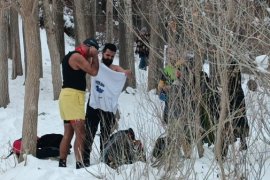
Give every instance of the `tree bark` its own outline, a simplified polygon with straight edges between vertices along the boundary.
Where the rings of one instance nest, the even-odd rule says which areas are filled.
[[[106,43],[113,43],[113,0],[107,0],[106,5]]]
[[[141,2],[140,0],[141,14],[140,12],[141,20],[141,28],[143,27],[147,27],[145,28],[149,29],[151,28],[149,23],[150,21],[150,13],[151,15],[150,10],[152,8],[149,8],[151,3],[149,0],[142,0]]]
[[[0,107],[2,107],[6,108],[7,106],[10,102],[9,96],[8,75],[8,56],[7,52],[8,30],[8,12],[6,9],[2,8],[1,7],[1,3],[0,5],[0,49],[0,93]]]
[[[128,67],[128,61],[125,60],[128,59],[126,48],[126,28],[123,16],[124,12],[123,10],[125,6],[123,0],[120,0],[119,4],[118,11],[119,31],[119,65],[122,67]],[[127,82],[124,87],[124,90],[127,86]]]
[[[125,60],[128,62],[128,67],[123,67],[129,70],[130,68],[133,74],[132,77],[128,79],[128,86],[133,87],[131,88],[136,88],[136,80],[135,67],[134,52],[133,48],[134,50],[133,43],[134,45],[133,32],[133,28],[132,11],[132,4],[131,0],[125,0],[125,9],[126,13],[125,13],[124,17],[126,17],[126,29],[125,27],[126,33],[126,47],[127,55],[128,59]]]
[[[65,55],[65,47],[64,34],[63,29],[64,31],[64,24],[63,11],[64,5],[62,1],[57,0],[53,0],[52,3],[53,8],[52,9],[54,15],[53,20],[54,18],[55,29],[55,33],[57,45],[59,52],[60,56],[59,61],[61,62]]]
[[[24,61],[25,75],[25,81],[27,77],[27,70],[28,72],[27,67],[27,52],[26,48],[25,35],[25,30],[23,21],[24,21],[22,18],[22,28],[23,40],[23,44],[24,50],[23,48],[24,52]]]
[[[159,18],[158,14],[160,14],[158,7],[158,3],[157,0],[152,0],[152,8],[151,10],[152,14],[150,18],[151,29],[150,34],[150,43],[149,41],[150,46],[149,57],[148,76],[148,90],[155,89],[156,89],[158,82],[158,78],[160,78],[162,69],[163,69],[163,57],[162,53],[163,53],[164,44],[161,38],[162,38],[162,31],[161,24],[158,24],[162,21]]]
[[[85,0],[85,10],[86,8],[85,13],[86,11],[85,16],[86,24],[85,22],[86,30],[86,36],[87,38],[90,37],[94,38],[95,36],[96,28],[95,24],[96,12],[95,14],[96,10],[95,11],[96,7],[96,3],[95,0]]]
[[[41,48],[39,32],[37,17],[38,17],[38,0],[22,0],[18,3],[20,3],[21,7],[21,12],[23,19],[25,36],[25,40],[27,55],[27,61],[28,59],[27,68],[28,70],[25,85],[24,113],[23,116],[22,139],[22,152],[19,161],[23,160],[22,154],[29,154],[36,155],[37,132],[38,110],[39,91],[40,81],[39,82],[40,74],[40,63],[39,59],[41,56],[40,51],[36,50]]]
[[[84,0],[74,0],[74,14],[75,32],[75,46],[76,46],[81,43],[86,39],[86,30],[85,25],[86,23],[83,9],[84,5]]]
[[[57,33],[56,27],[53,23],[54,21],[53,17],[53,13],[50,9],[50,7],[49,0],[45,0],[43,1],[44,11],[44,18],[45,26],[47,37],[47,42],[49,49],[51,61],[51,73],[52,77],[53,93],[53,99],[56,100],[59,98],[60,93],[62,85],[62,80],[60,68],[60,60],[59,62],[60,56],[60,51],[58,50],[57,37],[56,39]]]
[[[10,11],[10,29],[11,35],[12,57],[11,55],[12,61],[12,79],[16,79],[17,76],[19,76],[23,75],[22,63],[21,58],[20,39],[19,34],[18,13],[14,8],[13,8],[11,8]]]

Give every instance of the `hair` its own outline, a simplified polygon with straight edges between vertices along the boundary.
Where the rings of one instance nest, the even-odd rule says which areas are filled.
[[[115,52],[117,51],[117,48],[114,44],[110,43],[106,43],[102,51],[102,53],[106,52],[107,48],[108,49],[112,51]]]
[[[144,26],[141,30],[142,33],[147,33],[147,28],[145,27]]]
[[[132,128],[130,128],[126,131],[128,131],[128,133],[133,141],[134,139],[135,141],[135,134]]]

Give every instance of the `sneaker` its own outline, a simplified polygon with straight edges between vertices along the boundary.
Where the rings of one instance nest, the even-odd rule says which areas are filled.
[[[59,160],[59,167],[66,167],[66,160],[60,159]]]

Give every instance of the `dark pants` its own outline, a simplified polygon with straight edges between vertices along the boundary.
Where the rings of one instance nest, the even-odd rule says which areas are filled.
[[[140,58],[139,69],[146,70],[146,68],[148,64],[147,60],[148,62],[148,59],[146,55],[140,55]]]
[[[100,124],[100,150],[101,154],[102,154],[104,147],[105,143],[106,143],[110,136],[111,130],[113,127],[115,123],[115,118],[113,113],[111,112],[106,112],[102,110],[93,108],[88,105],[87,107],[86,116],[86,139],[84,153],[84,161],[86,162],[90,160],[90,153],[92,149],[92,145],[98,128],[99,122]]]
[[[169,105],[168,100],[165,100],[165,104],[163,112],[163,120],[165,124],[168,124],[168,119],[169,109]]]

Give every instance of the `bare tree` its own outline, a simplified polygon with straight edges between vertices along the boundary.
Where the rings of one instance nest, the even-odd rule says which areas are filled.
[[[113,19],[113,0],[107,0],[106,3],[106,42],[111,43],[113,42],[113,33],[114,35],[113,30],[114,30],[113,25],[114,24]]]
[[[60,62],[61,62],[65,54],[65,47],[64,34],[63,29],[64,31],[64,19],[63,15],[64,5],[62,1],[63,0],[53,0],[52,3],[52,11],[54,16],[53,16],[55,28],[56,41],[57,43],[60,55],[60,59],[59,57]]]
[[[85,1],[85,7],[86,11],[85,15],[86,23],[86,36],[89,37],[93,37],[93,38],[97,35],[95,34],[96,32],[96,0],[89,0]]]
[[[23,44],[24,50],[23,48],[24,54],[24,64],[25,76],[25,80],[27,77],[27,54],[26,47],[25,36],[25,32],[23,22],[22,24],[22,30],[23,40]]]
[[[7,48],[7,44],[8,38],[7,40],[8,30],[8,10],[5,6],[4,8],[4,3],[0,2],[0,42],[1,40],[0,49],[0,85],[1,83],[0,90],[0,107],[2,107],[6,108],[10,101],[9,97],[8,82],[8,61]]]
[[[141,29],[143,27],[147,27],[145,28],[150,29],[150,17],[151,11],[150,13],[151,8],[149,8],[150,6],[151,0],[140,0],[138,1],[132,1],[136,4],[135,8],[136,8],[135,14],[136,12],[136,16],[139,16],[140,22],[139,29]]]
[[[120,66],[124,68],[125,69],[130,69],[133,73],[132,78],[129,79],[126,83],[124,87],[124,89],[128,86],[135,88],[136,87],[135,68],[134,56],[133,45],[134,41],[133,34],[134,34],[132,16],[132,5],[131,1],[123,1],[121,0],[119,4],[118,10],[119,18],[119,43],[120,49],[119,47],[120,58],[119,62]]]
[[[151,14],[150,21],[151,27],[150,36],[150,40],[149,45],[150,43],[149,61],[148,80],[148,90],[155,89],[157,86],[158,81],[157,78],[161,76],[161,71],[163,68],[163,51],[164,45],[163,36],[164,24],[164,19],[161,18],[165,16],[163,16],[161,9],[158,7],[163,6],[156,1],[158,0],[152,0],[151,5],[152,3],[151,10]]]
[[[40,81],[39,82],[40,74],[40,63],[39,65],[41,55],[39,51],[35,49],[41,49],[40,41],[38,32],[39,32],[37,24],[38,24],[38,0],[20,0],[18,2],[21,8],[20,14],[22,15],[25,31],[25,41],[27,52],[27,75],[25,85],[24,113],[23,117],[22,138],[22,147],[23,147],[20,159],[21,162],[23,160],[22,155],[26,153],[27,154],[31,154],[35,156],[36,154],[37,132],[38,110],[39,91]]]
[[[134,41],[133,34],[134,33],[133,30],[132,11],[132,5],[131,0],[127,0],[123,2],[125,2],[125,6],[126,28],[126,41],[127,53],[128,59],[125,60],[128,61],[128,69],[132,69],[131,70],[133,73],[132,77],[128,80],[128,86],[133,87],[131,88],[136,88],[135,67],[134,53],[133,46]]]
[[[119,62],[119,66],[127,68],[128,66],[128,62],[125,60],[128,59],[126,45],[126,29],[124,15],[124,10],[125,6],[124,1],[120,0],[119,2],[119,6],[117,8],[118,13],[119,29]],[[124,88],[128,87],[127,86],[127,84],[126,84]]]
[[[84,12],[84,7],[86,0],[74,0],[74,14],[75,32],[75,45],[77,45],[82,42],[86,39],[86,28],[85,24],[86,24]]]
[[[50,7],[49,0],[45,0],[43,1],[44,11],[44,19],[47,37],[47,41],[50,53],[51,61],[51,72],[52,76],[53,94],[53,99],[56,100],[59,98],[60,93],[62,85],[62,80],[60,68],[60,60],[59,62],[60,56],[60,52],[58,49],[57,39],[56,36],[57,36],[56,32],[56,25],[54,24],[53,13],[53,12]]]
[[[11,7],[10,10],[10,21],[11,43],[12,49],[11,47],[12,55],[12,79],[16,79],[17,76],[19,75],[19,76],[23,75],[22,63],[21,58],[21,52],[20,43],[19,30],[18,13],[15,8]]]

